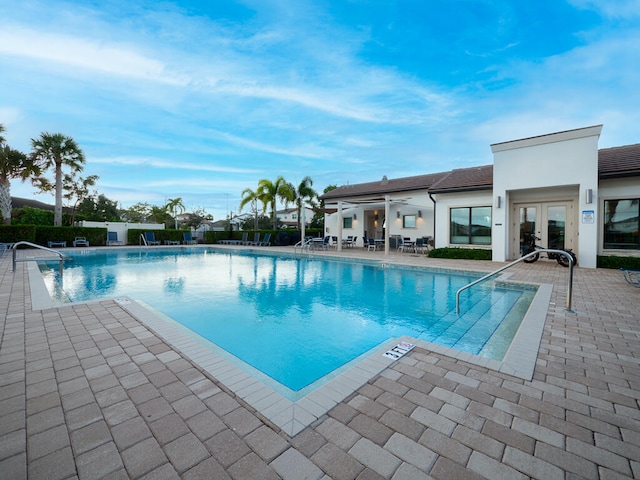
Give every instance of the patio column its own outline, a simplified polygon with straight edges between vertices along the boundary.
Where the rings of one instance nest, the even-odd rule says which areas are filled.
[[[342,250],[342,240],[341,242],[342,236],[343,217],[342,214],[342,201],[338,200],[338,215],[337,236],[338,240],[337,241],[337,250],[340,251]]]
[[[302,244],[300,245],[304,245],[305,235],[305,229],[306,227],[305,222],[306,224],[305,217],[305,207],[303,203],[302,208],[300,213],[301,229],[301,240]]]
[[[385,255],[388,255],[390,250],[389,239],[389,230],[391,223],[389,215],[390,209],[390,199],[389,195],[385,195],[385,213],[386,227],[384,230],[384,235]]]

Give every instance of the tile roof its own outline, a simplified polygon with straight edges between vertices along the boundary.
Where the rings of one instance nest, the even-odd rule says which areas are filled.
[[[319,197],[325,200],[349,197],[390,193],[424,189],[428,189],[430,193],[440,193],[491,189],[493,185],[493,165],[485,165],[431,174],[387,180],[385,176],[381,181],[342,186]],[[598,153],[598,172],[599,178],[610,178],[636,176],[640,176],[640,144],[600,149]]]
[[[640,143],[631,145],[600,149],[598,155],[598,170],[599,178],[607,178],[635,176],[640,175]]]
[[[387,179],[386,176],[380,181],[341,186],[320,196],[321,199],[326,200],[349,197],[380,194],[428,189],[435,183],[451,172],[436,173],[395,179]]]
[[[491,189],[493,184],[493,165],[484,165],[486,166],[473,167],[461,169],[455,169],[435,183],[429,190],[432,193],[440,193],[458,191],[480,190]]]

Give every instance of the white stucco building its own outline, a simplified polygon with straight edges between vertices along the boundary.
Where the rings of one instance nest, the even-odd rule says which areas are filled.
[[[491,248],[493,260],[502,261],[519,257],[525,236],[532,232],[542,239],[539,243],[544,246],[572,249],[577,255],[580,267],[595,268],[598,255],[640,256],[640,241],[638,237],[640,218],[640,144],[598,150],[598,143],[602,124],[578,129],[493,144],[493,164],[432,174],[344,186],[322,195],[326,207],[336,211],[325,216],[325,234],[338,237],[359,236],[361,245],[366,237],[383,239],[386,251],[393,247],[389,240],[396,236],[413,238],[431,236],[435,247]]]

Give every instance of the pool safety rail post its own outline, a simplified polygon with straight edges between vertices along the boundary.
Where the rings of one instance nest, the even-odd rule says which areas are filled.
[[[18,259],[16,255],[17,255],[17,247],[21,245],[25,245],[33,247],[39,249],[51,252],[55,254],[59,257],[59,273],[61,281],[63,277],[63,264],[65,256],[61,252],[57,250],[46,247],[26,241],[21,241],[14,244],[12,248],[13,252],[13,270],[14,274],[16,270],[16,263],[26,261],[50,260],[50,258],[46,258],[26,257]]]
[[[566,311],[573,313],[572,306],[573,271],[574,265],[573,259],[569,252],[563,250],[553,249],[538,249],[526,255],[525,255],[510,263],[470,283],[459,289],[456,293],[456,314],[460,314],[460,296],[461,292],[492,277],[497,274],[537,254],[545,252],[550,253],[555,253],[564,255],[569,261],[569,273],[566,303]]]

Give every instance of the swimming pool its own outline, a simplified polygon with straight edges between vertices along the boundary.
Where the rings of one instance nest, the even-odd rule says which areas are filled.
[[[60,301],[77,302],[124,295],[144,301],[296,393],[308,387],[342,366],[391,338],[409,336],[490,358],[501,359],[535,293],[533,289],[488,282],[462,294],[462,315],[455,315],[455,291],[478,276],[462,272],[444,273],[372,263],[291,257],[284,255],[246,253],[195,248],[88,250],[70,254],[73,260],[65,263],[63,289],[56,288],[56,269],[42,266],[49,291]]]

